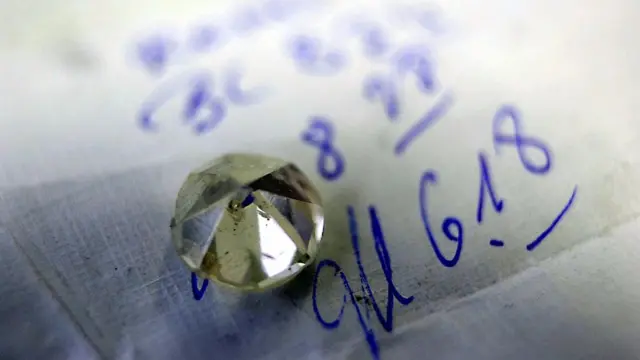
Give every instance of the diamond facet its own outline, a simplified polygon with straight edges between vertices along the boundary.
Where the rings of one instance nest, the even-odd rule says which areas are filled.
[[[294,165],[283,160],[259,155],[243,154],[230,154],[211,162],[189,174],[178,194],[174,216],[171,221],[172,238],[179,255],[186,265],[198,274],[225,285],[244,290],[263,290],[281,285],[293,278],[314,261],[322,235],[324,224],[324,215],[318,192],[307,177]]]

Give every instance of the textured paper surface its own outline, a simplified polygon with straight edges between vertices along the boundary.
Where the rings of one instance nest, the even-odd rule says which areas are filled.
[[[387,285],[373,246],[366,207],[376,205],[393,265],[395,284],[404,295],[416,297],[409,306],[395,306],[395,332],[387,334],[373,321],[382,356],[501,359],[523,358],[632,359],[640,354],[635,339],[640,322],[632,308],[639,300],[634,278],[640,171],[637,121],[634,109],[638,93],[640,49],[635,44],[637,4],[622,0],[609,2],[446,2],[426,5],[440,9],[447,33],[428,41],[435,54],[438,82],[453,94],[455,102],[447,116],[413,142],[401,157],[392,153],[397,140],[436,99],[418,94],[409,80],[402,96],[404,117],[392,125],[379,105],[362,100],[362,79],[378,68],[361,58],[335,77],[312,77],[295,72],[281,45],[293,31],[314,31],[323,36],[330,32],[329,20],[336,14],[369,14],[377,20],[389,4],[327,3],[292,20],[235,40],[218,53],[179,63],[161,76],[150,76],[141,69],[131,52],[135,42],[155,28],[175,34],[204,19],[224,19],[241,7],[197,1],[185,3],[49,2],[32,11],[24,2],[7,2],[1,14],[16,14],[3,23],[0,94],[1,206],[3,261],[2,298],[3,338],[0,342],[0,357],[15,358],[47,353],[56,358],[157,359],[187,358],[362,359],[372,358],[352,305],[347,304],[341,325],[333,331],[321,327],[313,313],[310,272],[288,288],[260,295],[243,295],[210,286],[202,301],[193,300],[188,273],[172,249],[168,228],[176,193],[188,172],[208,159],[232,151],[253,151],[282,157],[299,165],[318,185],[329,215],[320,259],[333,258],[342,266],[351,284],[360,284],[348,229],[347,206],[354,207],[358,221],[364,266],[377,300],[386,298]],[[268,101],[251,107],[237,108],[212,132],[198,137],[181,123],[179,104],[169,105],[157,117],[159,132],[142,132],[135,119],[145,98],[169,77],[198,67],[221,71],[230,63],[242,64],[248,85],[266,84],[276,90]],[[497,155],[492,140],[492,116],[503,103],[515,104],[522,113],[525,132],[543,139],[553,151],[553,170],[543,177],[526,172],[515,148],[505,147]],[[420,215],[419,178],[427,168],[438,171],[439,185],[429,187],[429,216],[440,247],[449,258],[456,247],[443,236],[439,226],[447,216],[458,216],[465,225],[465,244],[459,261],[453,269],[444,267],[432,251]],[[345,157],[345,173],[336,181],[325,181],[316,170],[319,150],[299,140],[310,114],[324,113],[334,121],[337,146]],[[487,153],[497,191],[505,200],[505,209],[499,218],[487,204],[483,226],[476,225],[479,150]],[[338,314],[345,289],[338,278],[320,277],[318,300],[323,314]],[[568,214],[539,247],[529,253],[524,246],[546,229],[577,187],[575,200]],[[505,247],[493,248],[487,244],[492,237],[504,239]],[[401,34],[411,41],[419,38],[413,30]]]

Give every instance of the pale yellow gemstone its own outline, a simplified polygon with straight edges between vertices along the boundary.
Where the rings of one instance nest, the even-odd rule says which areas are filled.
[[[322,235],[324,224],[324,216],[319,194],[308,178],[294,165],[282,160],[261,155],[243,154],[230,154],[211,162],[189,174],[177,196],[175,212],[171,222],[172,239],[181,258],[191,270],[218,283],[244,290],[262,290],[282,285],[292,279],[315,260]]]

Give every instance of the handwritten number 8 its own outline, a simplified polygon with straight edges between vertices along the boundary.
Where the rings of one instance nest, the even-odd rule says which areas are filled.
[[[458,218],[452,217],[447,217],[443,222],[441,227],[443,232],[448,239],[457,243],[456,249],[454,255],[450,258],[445,257],[439,247],[432,232],[428,219],[427,204],[427,185],[437,183],[437,174],[433,171],[426,171],[421,178],[419,199],[421,215],[424,227],[435,254],[439,261],[446,267],[454,267],[458,262],[462,251],[464,235],[463,226],[462,222]]]
[[[499,145],[511,145],[516,147],[520,160],[522,164],[528,172],[538,175],[542,175],[548,173],[552,166],[551,152],[548,146],[542,141],[531,136],[524,136],[521,123],[521,117],[518,111],[515,107],[506,105],[500,108],[496,113],[493,120],[493,132],[494,146],[496,153],[499,153]],[[537,164],[527,156],[526,150],[529,148],[534,148],[541,152],[545,161],[541,164]],[[514,130],[513,134],[506,135],[499,131],[500,125],[507,119],[511,119]]]
[[[333,147],[334,133],[333,128],[327,119],[320,117],[312,117],[309,128],[302,135],[302,140],[308,144],[320,148],[320,155],[317,164],[318,172],[326,179],[330,181],[336,180],[344,171],[344,159],[342,155],[337,149]],[[329,160],[333,161],[333,167],[329,167]]]

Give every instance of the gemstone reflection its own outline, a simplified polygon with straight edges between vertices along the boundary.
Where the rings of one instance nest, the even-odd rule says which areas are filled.
[[[171,222],[172,239],[181,258],[193,271],[216,282],[244,290],[262,290],[281,285],[294,277],[315,260],[324,225],[323,211],[317,190],[296,166],[282,160],[258,155],[240,154],[231,154],[214,161],[191,173],[187,178],[178,194],[174,216]]]

